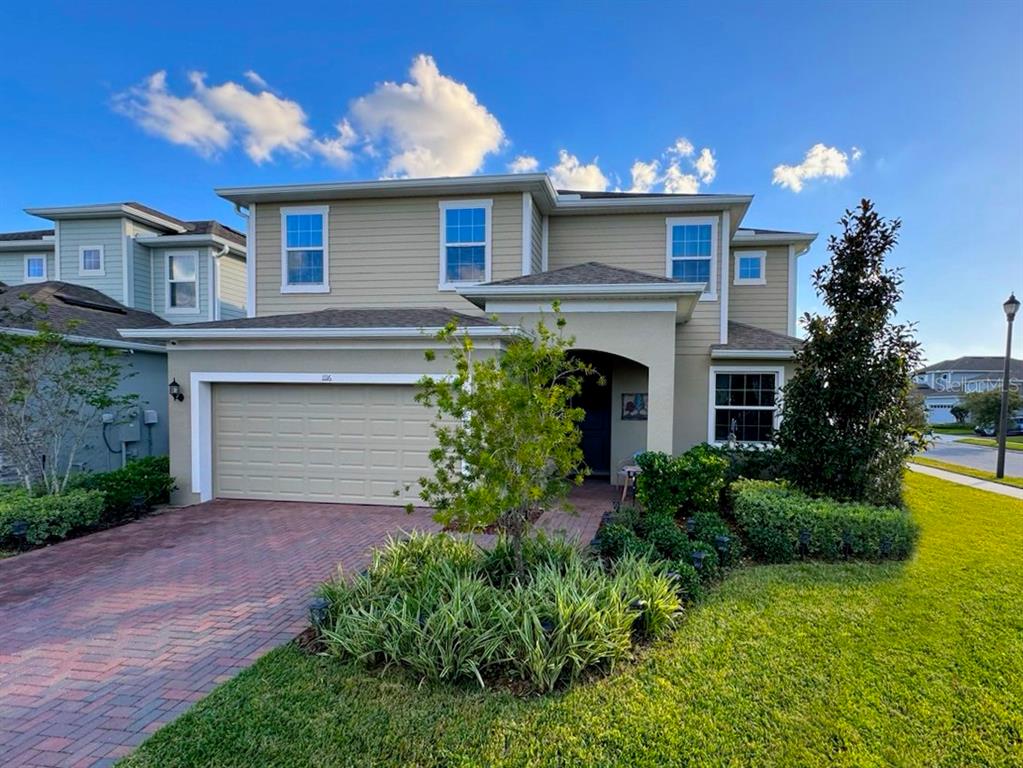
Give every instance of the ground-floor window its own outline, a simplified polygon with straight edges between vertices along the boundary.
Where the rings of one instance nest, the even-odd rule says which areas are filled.
[[[777,420],[777,391],[781,384],[781,372],[777,370],[762,370],[718,369],[712,371],[713,400],[712,437],[715,442],[737,441],[742,442],[768,442],[772,440]]]

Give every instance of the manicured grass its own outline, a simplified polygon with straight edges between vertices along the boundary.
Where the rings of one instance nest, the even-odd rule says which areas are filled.
[[[980,479],[1023,488],[1023,478],[1017,477],[1004,477],[996,480],[995,474],[988,471],[922,456],[915,456],[910,460],[915,463],[940,469]]]
[[[968,437],[956,440],[956,442],[974,445],[997,448],[998,444],[996,438],[976,437]],[[1023,451],[1023,436],[1012,436],[1006,438],[1006,450]]]
[[[522,700],[505,693],[422,685],[399,675],[368,672],[327,659],[305,656],[291,645],[272,653],[145,743],[125,766],[354,766],[385,765],[616,766],[620,765],[903,766],[1021,765],[1023,755],[1023,502],[909,473],[907,498],[923,530],[917,554],[906,563],[762,566],[737,571],[690,614],[673,638],[650,649],[632,666],[559,695]]]
[[[973,426],[969,425],[963,425],[954,424],[950,425],[932,425],[932,429],[935,433],[955,435],[970,435],[975,434]]]

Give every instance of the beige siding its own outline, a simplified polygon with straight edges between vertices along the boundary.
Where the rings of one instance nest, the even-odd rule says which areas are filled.
[[[618,214],[585,216],[550,216],[549,221],[549,240],[548,247],[549,269],[556,269],[595,260],[613,266],[648,272],[663,276],[666,269],[666,216],[662,214]]]
[[[247,283],[246,278],[246,262],[242,259],[232,256],[225,256],[218,259],[219,271],[219,289],[220,315],[221,319],[232,319],[246,316]]]
[[[729,319],[763,328],[780,333],[788,333],[788,247],[776,247],[764,249],[742,249],[766,251],[765,267],[766,285],[734,285],[730,286]],[[732,272],[731,277],[734,282],[735,251],[733,251]]]
[[[334,201],[329,203],[329,294],[281,293],[281,238],[280,205],[258,204],[256,211],[256,313],[260,316],[335,307],[444,306],[474,312],[473,306],[452,291],[438,291],[440,256],[440,201],[445,198],[421,198]],[[493,195],[491,230],[492,279],[497,280],[521,275],[522,258],[522,195]]]
[[[530,261],[532,274],[542,271],[542,235],[543,219],[538,207],[534,204],[532,208],[531,247]]]

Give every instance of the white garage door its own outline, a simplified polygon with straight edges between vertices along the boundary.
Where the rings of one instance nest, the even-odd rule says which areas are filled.
[[[428,450],[435,444],[431,427],[432,411],[414,402],[414,387],[405,385],[284,384],[215,384],[213,398],[214,493],[217,497],[385,504],[419,502],[417,480],[429,471]]]

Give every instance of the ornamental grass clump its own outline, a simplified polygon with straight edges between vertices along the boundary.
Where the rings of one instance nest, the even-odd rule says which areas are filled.
[[[517,556],[511,543],[500,537],[492,550],[484,551],[471,542],[444,534],[414,534],[404,541],[392,540],[375,553],[371,567],[350,579],[340,577],[321,586],[318,594],[328,602],[328,617],[319,631],[327,654],[373,666],[400,667],[425,680],[484,684],[504,679],[528,691],[546,692],[577,680],[586,672],[607,672],[631,656],[634,642],[658,638],[671,627],[681,606],[675,578],[643,557],[625,557],[609,565],[584,557],[572,543],[554,536],[525,537],[522,542],[523,574],[517,573]]]

